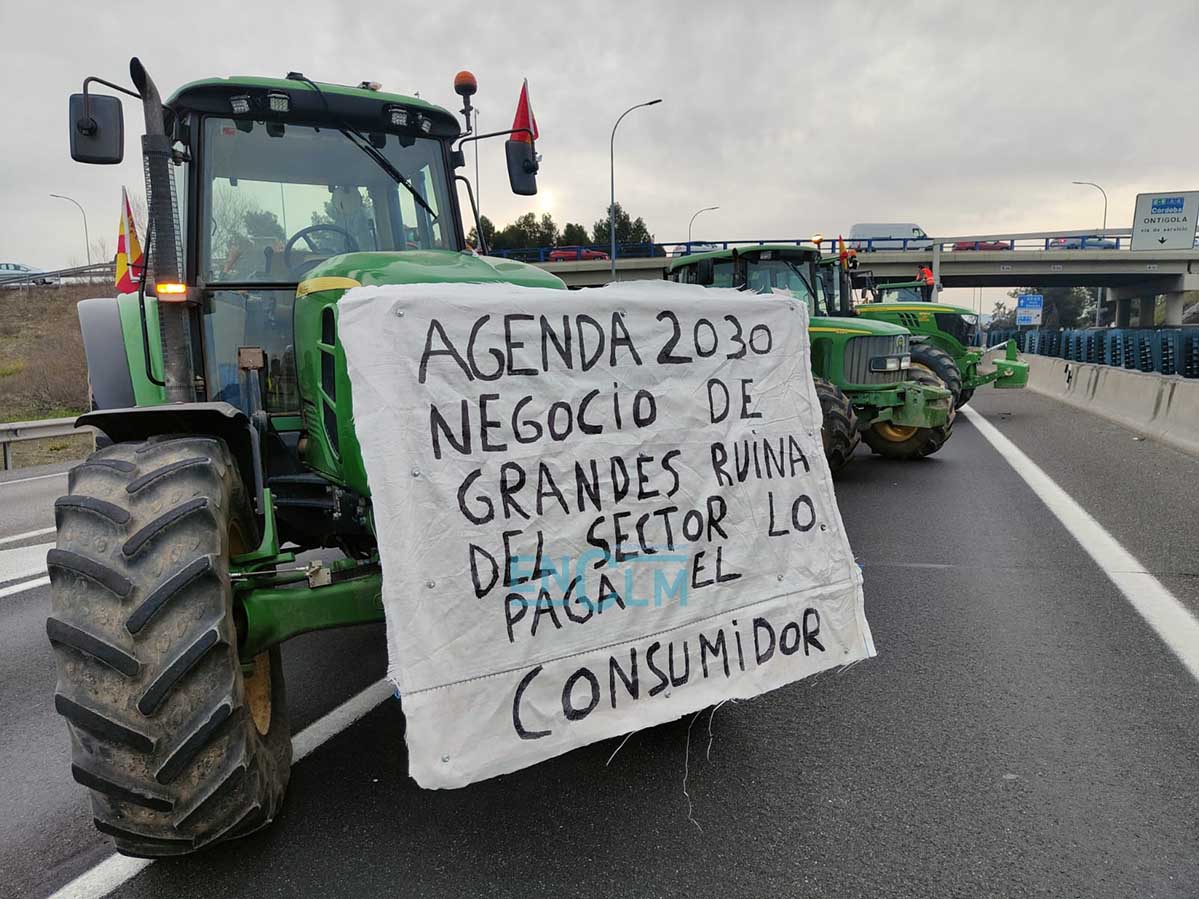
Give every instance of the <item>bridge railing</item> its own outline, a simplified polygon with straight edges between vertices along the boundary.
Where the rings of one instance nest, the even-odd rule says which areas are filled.
[[[936,245],[942,254],[978,251],[1009,252],[1026,251],[1077,250],[1127,251],[1130,247],[1131,228],[1110,228],[1063,231],[971,235],[939,237],[903,235],[845,239],[846,247],[859,252],[931,252]],[[617,258],[677,257],[698,253],[767,244],[815,245],[811,237],[664,242],[618,244]],[[550,263],[560,261],[609,261],[610,245],[591,244],[586,246],[544,247],[493,250],[493,255],[537,263]],[[825,256],[839,253],[838,239],[825,237],[820,247]]]

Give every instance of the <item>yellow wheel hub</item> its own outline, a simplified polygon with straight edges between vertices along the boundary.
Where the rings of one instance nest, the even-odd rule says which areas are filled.
[[[245,679],[245,698],[255,726],[260,735],[264,735],[269,731],[271,716],[271,686],[270,651],[262,653],[255,657],[253,674]]]
[[[904,426],[896,425],[890,422],[879,422],[874,427],[875,432],[887,441],[896,443],[903,442],[909,439],[919,430],[913,426]]]

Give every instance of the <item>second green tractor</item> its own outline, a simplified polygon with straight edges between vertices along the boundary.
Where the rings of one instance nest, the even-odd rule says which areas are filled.
[[[953,411],[951,390],[932,372],[912,369],[911,334],[899,324],[853,318],[848,290],[839,290],[836,271],[823,265],[817,247],[787,244],[764,244],[685,256],[668,262],[665,277],[673,281],[762,292],[786,292],[808,303],[811,314],[809,327],[813,373],[823,416],[822,435],[826,457],[834,474],[849,464],[861,439],[876,453],[890,459],[917,459],[936,453],[951,436]]]

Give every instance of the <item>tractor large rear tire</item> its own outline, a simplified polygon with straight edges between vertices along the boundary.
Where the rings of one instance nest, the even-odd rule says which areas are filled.
[[[857,418],[849,399],[837,386],[822,378],[815,378],[814,381],[822,412],[822,443],[831,473],[836,474],[848,465],[861,438],[857,426]]]
[[[124,854],[147,857],[184,854],[216,841],[244,835],[269,823],[280,810],[290,771],[291,746],[279,649],[257,656],[251,674],[242,675],[229,570],[230,556],[255,548],[256,529],[239,471],[224,441],[205,437],[178,437],[113,445],[99,451],[71,472],[68,495],[56,501],[58,540],[47,561],[51,579],[51,614],[46,627],[57,660],[56,710],[66,718],[71,738],[73,778],[90,789],[95,823]]]

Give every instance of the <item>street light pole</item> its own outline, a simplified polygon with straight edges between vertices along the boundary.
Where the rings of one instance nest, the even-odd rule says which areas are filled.
[[[720,206],[714,206],[710,207],[706,207],[695,212],[691,218],[688,228],[688,250],[690,250],[692,231],[692,226],[695,219],[698,215],[704,212],[718,210]]]
[[[83,208],[77,201],[70,197],[56,194],[50,194],[51,197],[65,200],[71,202],[78,208],[82,215],[85,233],[85,245],[87,262],[89,266],[91,265],[90,250],[90,239],[88,230],[86,214]]]
[[[1099,190],[1103,197],[1104,204],[1103,211],[1103,223],[1102,228],[1106,232],[1106,224],[1108,200],[1105,190],[1099,185],[1093,182],[1085,181],[1072,181],[1072,185],[1091,186]],[[1101,319],[1103,288],[1097,286],[1096,291],[1096,307],[1095,326],[1097,327],[1101,324]]]
[[[617,120],[612,130],[610,141],[610,186],[611,190],[610,197],[609,219],[610,241],[611,248],[610,257],[610,271],[612,280],[616,280],[616,266],[615,205],[614,172],[614,140],[616,131],[623,118],[635,109],[654,105],[662,102],[661,97],[632,106],[626,110]]]

